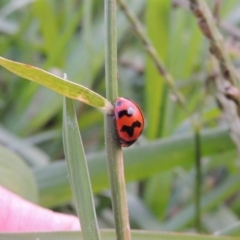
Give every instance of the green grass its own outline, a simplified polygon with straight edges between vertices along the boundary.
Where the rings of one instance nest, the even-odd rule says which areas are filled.
[[[240,236],[238,225],[240,217],[240,197],[238,148],[229,133],[229,128],[234,129],[232,119],[239,121],[238,117],[230,117],[225,121],[226,112],[219,107],[216,97],[218,92],[215,85],[216,63],[209,55],[209,43],[201,33],[196,19],[190,11],[181,6],[173,8],[170,0],[158,1],[127,1],[127,5],[139,18],[164,64],[175,80],[177,90],[183,94],[186,100],[186,106],[192,118],[201,124],[200,138],[202,173],[201,198],[201,214],[202,232],[210,236],[193,236],[184,233],[196,231],[195,218],[195,150],[194,134],[189,118],[176,101],[170,89],[164,82],[134,31],[123,12],[119,10],[117,14],[118,48],[118,80],[119,96],[130,98],[137,102],[144,111],[146,125],[143,134],[133,146],[123,151],[131,229],[162,231],[158,232],[134,232],[131,239],[233,239]],[[76,113],[90,176],[99,226],[103,228],[112,229],[114,225],[114,220],[111,210],[109,184],[106,161],[103,111],[111,111],[111,106],[106,99],[104,48],[105,40],[104,8],[103,1],[93,1],[91,6],[84,5],[79,1],[69,0],[27,1],[23,5],[18,7],[11,1],[0,1],[0,56],[0,65],[14,67],[17,76],[0,66],[0,184],[25,198],[42,206],[65,212],[71,207],[73,214],[77,210],[70,205],[72,198],[63,148],[62,137],[62,95],[84,101],[74,101]],[[224,1],[220,13],[222,22],[228,21],[229,25],[237,27],[240,21],[235,12],[240,5],[238,0]],[[236,66],[239,61],[239,51],[231,49],[236,45],[228,29],[219,27],[223,34],[227,52]],[[41,239],[77,239],[74,233],[41,234]],[[0,234],[0,239],[31,239],[36,235],[9,235]],[[14,66],[3,58],[23,63],[17,73]],[[114,239],[114,232],[101,233],[102,239]],[[216,231],[229,237],[213,236]],[[63,80],[63,73],[68,75],[69,82]],[[27,65],[35,66],[29,72]],[[234,104],[228,105],[228,109],[234,109]],[[162,234],[169,230],[173,234]],[[87,8],[92,11],[86,15]],[[24,79],[36,81],[31,82]]]

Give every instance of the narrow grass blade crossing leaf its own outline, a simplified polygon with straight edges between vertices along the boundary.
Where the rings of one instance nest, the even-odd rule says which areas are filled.
[[[58,93],[67,97],[81,101],[89,105],[99,108],[103,109],[108,112],[111,111],[112,107],[109,101],[104,98],[96,93],[85,87],[52,74],[43,70],[30,65],[12,61],[4,58],[0,57],[0,65],[19,76],[35,82],[40,84]]]
[[[88,170],[81,138],[78,126],[78,123],[74,109],[73,100],[64,97],[63,123],[63,142],[65,155],[67,160],[68,172],[70,180],[70,184],[72,189],[77,211],[81,224],[83,239],[99,240],[100,236],[97,223],[95,210],[94,209],[94,204],[89,174]]]
[[[202,235],[186,233],[179,233],[159,232],[155,231],[155,232],[135,230],[131,232],[134,240],[147,240],[145,239],[152,240],[218,240],[216,239],[223,240],[235,240],[240,239],[236,237],[232,237],[224,236],[216,238],[216,236],[206,235]],[[84,240],[83,236],[81,232],[47,232],[42,233],[39,232],[35,233],[0,233],[0,240],[30,240],[34,239],[49,240],[66,240],[64,239],[73,240]],[[113,230],[102,230],[101,235],[102,239],[106,240],[110,240],[115,239],[115,234]]]

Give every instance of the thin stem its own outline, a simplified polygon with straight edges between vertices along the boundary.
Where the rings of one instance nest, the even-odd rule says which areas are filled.
[[[195,184],[196,182],[195,189],[195,200],[196,214],[195,225],[198,232],[201,232],[202,228],[201,223],[201,192],[202,176],[201,171],[202,173],[201,164],[201,144],[200,133],[200,129],[196,129],[195,132],[195,161],[196,177]]]
[[[126,194],[126,190],[124,174],[124,170],[123,157],[121,147],[117,135],[115,122],[112,115],[106,115],[105,120],[105,135],[107,156],[108,168],[112,198],[112,205],[114,214],[116,230],[117,240],[130,240],[131,238]],[[105,61],[106,83],[106,95],[107,99],[113,103],[116,99],[118,95],[117,68],[117,42],[116,19],[116,0],[105,0],[105,11],[106,33],[106,46]]]
[[[216,20],[217,25],[219,28],[220,20],[220,11],[222,3],[222,0],[215,0],[214,5],[213,11],[213,15]]]
[[[116,4],[115,0],[105,0],[105,12],[106,34],[105,56],[105,62],[106,84],[106,95],[108,99],[113,103],[116,99],[118,95],[117,69],[117,40],[116,19]]]

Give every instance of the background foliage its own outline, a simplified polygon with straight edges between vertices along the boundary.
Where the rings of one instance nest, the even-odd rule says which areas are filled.
[[[132,228],[152,230],[177,231],[194,231],[194,139],[189,119],[175,101],[173,96],[156,69],[122,12],[118,12],[119,95],[133,99],[141,106],[145,115],[146,125],[143,135],[133,147],[124,151],[126,178],[128,182],[128,201]],[[176,81],[177,86],[187,99],[187,107],[191,110],[191,114],[202,124],[201,141],[203,172],[202,199],[202,220],[204,233],[212,233],[238,224],[240,219],[239,164],[236,147],[228,136],[228,127],[223,119],[215,97],[215,89],[210,77],[214,73],[208,49],[208,42],[204,39],[192,14],[185,6],[185,1],[175,1],[139,0],[128,2],[129,7],[139,16],[160,56]],[[31,82],[21,79],[0,67],[0,184],[10,189],[25,198],[46,207],[50,207],[58,211],[75,213],[71,194],[63,151],[61,131],[62,117],[62,96]],[[87,25],[82,2],[75,0],[50,1],[44,0],[7,1],[1,0],[0,5],[0,55],[6,58],[33,65],[62,76],[63,71],[67,73],[69,79],[92,89],[101,95],[105,95],[104,76],[104,22],[102,1],[93,1],[92,16],[92,25]],[[101,227],[113,228],[113,221],[109,195],[103,129],[103,114],[96,109],[80,103],[76,103],[79,124],[89,165],[99,223]],[[224,35],[224,43],[236,66],[238,66],[240,49],[238,45],[239,37],[240,5],[238,0],[223,1],[220,13],[221,21],[220,27]],[[240,231],[236,230],[230,233],[239,236]]]

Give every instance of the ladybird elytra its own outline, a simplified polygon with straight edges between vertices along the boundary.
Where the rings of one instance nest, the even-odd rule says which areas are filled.
[[[122,147],[128,147],[134,143],[142,133],[144,126],[144,117],[142,112],[139,106],[133,101],[129,99],[121,97],[120,97],[115,101],[114,108],[114,113],[116,124],[118,134],[120,142]]]

